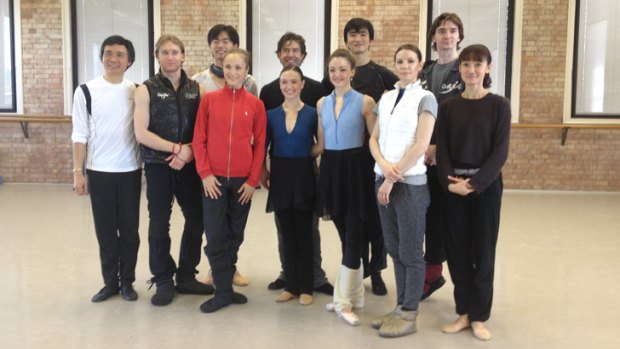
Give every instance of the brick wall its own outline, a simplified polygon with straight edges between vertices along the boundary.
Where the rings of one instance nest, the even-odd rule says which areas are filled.
[[[212,26],[219,23],[228,24],[238,29],[239,17],[239,0],[161,0],[161,34],[173,34],[178,36],[185,45],[186,54],[184,68],[190,76],[207,68],[212,62],[212,55],[208,49],[207,34]]]
[[[23,49],[22,53],[24,108],[25,114],[47,114],[62,115],[64,111],[62,38],[62,6],[60,0],[22,0],[21,5],[22,43]],[[57,124],[29,123],[30,138],[26,140],[18,123],[0,123],[0,174],[6,182],[34,182],[57,183],[72,181],[72,163],[70,138],[71,124]]]
[[[402,44],[409,43],[417,45],[418,41],[420,10],[419,1],[401,1],[393,0],[375,1],[341,0],[339,3],[339,25],[338,29],[339,43],[339,47],[346,48],[344,43],[343,32],[346,22],[352,18],[359,17],[367,19],[372,22],[375,32],[374,42],[370,46],[372,60],[393,70],[393,55],[396,49]]]
[[[509,160],[504,171],[506,187],[526,189],[594,190],[620,191],[620,183],[612,180],[612,175],[620,172],[620,130],[569,130],[566,145],[561,146],[561,131],[554,129],[513,129]],[[522,45],[520,114],[519,119],[521,123],[563,123],[563,112],[565,75],[565,60],[568,11],[568,2],[564,0],[524,0]]]
[[[561,131],[553,129],[515,129],[512,133],[510,157],[504,171],[506,188],[620,191],[620,182],[611,180],[611,175],[620,172],[620,130],[570,130],[566,144],[561,146]],[[520,123],[562,123],[567,18],[568,9],[566,0],[524,0],[520,114]],[[61,0],[22,0],[22,34],[23,38],[25,113],[63,114],[62,98]],[[0,173],[7,182],[69,182],[71,177],[70,124],[30,124],[30,140],[24,140],[18,123],[0,123]],[[238,24],[238,0],[161,0],[162,33],[177,34],[186,45],[186,61],[184,66],[189,74],[204,70],[211,62],[211,53],[207,50],[206,33],[214,23]],[[418,43],[419,0],[405,2],[394,0],[377,1],[340,0],[338,32],[340,36],[347,20],[353,17],[363,17],[372,21],[375,27],[375,41],[371,47],[372,59],[392,69],[392,54],[401,43]],[[344,46],[341,36],[338,45]]]

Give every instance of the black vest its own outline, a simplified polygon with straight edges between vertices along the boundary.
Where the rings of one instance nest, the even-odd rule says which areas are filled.
[[[148,130],[156,134],[160,137],[171,142],[184,144],[192,142],[197,111],[200,103],[200,91],[198,83],[187,78],[186,72],[182,70],[180,87],[176,92],[171,82],[165,77],[159,73],[144,82],[149,92],[150,100],[150,117]],[[143,160],[147,163],[168,163],[164,160],[172,153],[159,151],[140,144],[140,149]]]

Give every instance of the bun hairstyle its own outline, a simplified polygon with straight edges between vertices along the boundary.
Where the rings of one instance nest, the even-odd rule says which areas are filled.
[[[243,49],[238,48],[234,48],[230,50],[229,50],[224,57],[225,60],[229,55],[233,55],[235,54],[241,56],[245,63],[247,68],[249,68],[251,59],[250,53],[247,51]]]
[[[302,81],[305,80],[304,77],[302,70],[298,66],[294,65],[287,65],[281,70],[280,75],[288,71],[293,71],[299,74],[300,78]]]
[[[484,45],[478,44],[473,44],[475,45],[470,45],[463,49],[458,58],[459,64],[464,61],[486,62],[487,64],[491,64],[492,60],[492,56],[488,48]],[[488,72],[484,77],[483,83],[483,87],[487,88],[491,87],[492,80]]]
[[[338,58],[343,58],[347,60],[350,64],[352,70],[356,68],[355,63],[355,59],[349,51],[345,49],[339,48],[334,51],[328,58],[326,68],[333,59]]]
[[[421,62],[422,60],[422,54],[420,50],[416,45],[410,44],[404,44],[397,48],[397,49],[394,54],[394,60],[396,60],[396,56],[400,51],[404,50],[408,50],[414,52],[417,56],[419,61]]]

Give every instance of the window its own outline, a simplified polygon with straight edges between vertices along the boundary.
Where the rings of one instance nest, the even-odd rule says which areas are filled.
[[[452,12],[458,14],[463,23],[465,38],[460,44],[461,49],[471,44],[483,44],[489,48],[493,59],[493,68],[491,72],[492,84],[490,91],[511,98],[512,82],[513,34],[514,30],[515,0],[496,0],[492,1],[486,0],[429,0],[427,27],[427,33],[434,18],[444,12]],[[437,59],[437,54],[431,48],[431,43],[429,39],[426,44],[427,59]]]
[[[0,5],[0,17],[1,21],[0,30],[0,36],[2,39],[0,54],[0,113],[15,113],[17,110],[16,76],[15,53],[15,34],[14,30],[15,26],[14,19],[14,4],[13,0],[2,1]]]
[[[329,41],[325,39],[330,33],[330,26],[331,1],[297,1],[289,0],[285,1],[277,0],[248,0],[248,19],[252,19],[247,28],[251,33],[248,37],[247,47],[252,53],[252,66],[261,68],[254,71],[253,75],[257,81],[259,89],[275,79],[279,74],[282,67],[275,53],[278,41],[285,32],[291,31],[303,36],[306,41],[306,47],[307,55],[301,67],[306,76],[319,81],[323,78],[323,67],[326,51],[329,55]]]
[[[568,38],[574,40],[572,82],[572,107],[571,118],[593,118],[604,119],[615,118],[620,119],[620,100],[618,96],[620,92],[620,64],[617,59],[620,48],[620,4],[614,0],[576,0],[575,5],[575,33],[574,38]]]
[[[92,79],[103,74],[103,68],[99,57],[101,44],[107,36],[118,34],[132,41],[136,52],[136,58],[134,63],[127,71],[125,77],[137,83],[141,83],[154,73],[153,48],[153,0],[72,0],[72,15],[73,71],[73,88],[75,89],[79,84]]]

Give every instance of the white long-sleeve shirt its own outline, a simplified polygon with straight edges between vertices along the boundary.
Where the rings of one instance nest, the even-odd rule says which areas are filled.
[[[134,132],[133,121],[135,84],[125,78],[121,83],[114,84],[107,81],[101,76],[86,83],[90,92],[92,115],[88,115],[85,97],[81,88],[77,87],[74,96],[72,119],[73,123],[72,142],[87,144],[87,154],[85,167],[94,171],[109,172],[127,172],[137,170],[140,166],[138,147]]]

